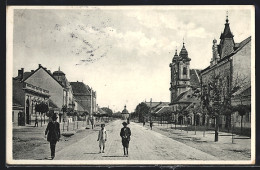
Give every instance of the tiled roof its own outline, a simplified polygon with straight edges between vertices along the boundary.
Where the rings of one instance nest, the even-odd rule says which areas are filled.
[[[198,97],[194,96],[194,90],[190,89],[182,93],[177,97],[175,102],[173,103],[199,103],[200,101],[200,99]]]
[[[154,113],[159,114],[167,112],[172,112],[173,111],[173,107],[169,106],[161,106],[163,107],[159,107],[161,108]]]
[[[152,107],[164,106],[169,105],[169,102],[151,102],[151,107],[154,108]],[[145,102],[145,103],[149,108],[150,106],[150,102]]]
[[[190,85],[193,87],[200,87],[200,74],[201,70],[197,69],[191,69],[190,72]]]
[[[98,106],[98,113],[102,114],[106,114],[106,112],[100,108]]]
[[[23,81],[29,77],[29,76],[33,74],[33,72],[24,72],[22,81]],[[20,76],[16,76],[18,77],[15,77],[15,79],[20,79]]]
[[[22,81],[25,81],[27,79],[41,68],[44,70],[56,81],[63,87],[64,87],[64,85],[54,77],[52,73],[44,67],[40,65],[41,66],[37,67],[39,68],[31,72],[24,72]],[[14,78],[16,79],[20,79],[20,77],[18,76],[16,77]]]
[[[90,95],[90,90],[89,86],[86,85],[82,82],[70,82],[70,84],[72,88],[73,94],[84,95]]]

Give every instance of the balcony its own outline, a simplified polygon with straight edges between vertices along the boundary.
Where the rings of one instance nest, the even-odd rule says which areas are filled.
[[[26,83],[24,83],[24,87],[23,88],[24,90],[28,90],[36,93],[49,96],[49,91],[33,85]]]

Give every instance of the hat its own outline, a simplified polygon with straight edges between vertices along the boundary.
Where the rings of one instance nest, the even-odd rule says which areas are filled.
[[[105,126],[104,122],[103,124],[102,122],[101,126]]]
[[[56,120],[58,118],[56,114],[53,114],[51,118],[54,120]]]
[[[124,125],[127,125],[127,123],[125,122],[121,123]]]

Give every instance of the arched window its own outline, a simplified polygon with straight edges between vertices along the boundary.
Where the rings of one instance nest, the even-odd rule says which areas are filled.
[[[183,69],[183,75],[187,75],[187,68],[185,66]]]

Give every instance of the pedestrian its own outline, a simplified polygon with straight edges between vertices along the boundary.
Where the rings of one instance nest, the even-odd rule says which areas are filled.
[[[151,120],[150,123],[150,127],[152,131],[152,129],[153,124]]]
[[[122,123],[124,127],[121,129],[120,135],[122,139],[122,143],[124,151],[124,156],[128,156],[129,140],[130,142],[131,131],[129,127],[127,127],[127,124],[128,123],[124,122]]]
[[[36,127],[37,126],[38,128],[38,120],[36,116],[35,121],[35,126],[33,127]]]
[[[56,121],[58,117],[57,118],[56,114],[53,114],[51,118],[53,119],[49,122],[45,131],[45,138],[47,134],[47,141],[51,142],[50,143],[51,155],[51,159],[54,159],[55,155],[55,149],[57,141],[59,141],[60,137],[60,124]]]
[[[93,120],[94,121],[93,117],[90,122],[91,122],[92,130],[94,125],[94,124]]]
[[[101,150],[103,146],[102,154],[103,152],[104,154],[105,147],[105,143],[107,140],[107,132],[105,128],[105,124],[101,124],[101,129],[99,131],[98,137],[97,141],[99,141],[99,146],[100,150],[99,153],[101,153]]]
[[[143,126],[145,126],[145,121],[143,121]]]

